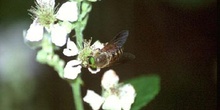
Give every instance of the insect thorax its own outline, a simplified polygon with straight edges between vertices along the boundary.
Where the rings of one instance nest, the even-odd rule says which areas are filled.
[[[101,52],[96,54],[95,57],[95,62],[97,67],[102,68],[109,66],[118,61],[123,53],[123,50],[121,49],[116,50],[118,51],[112,52]]]
[[[103,68],[109,65],[110,62],[112,57],[109,53],[105,52],[102,52],[95,55],[95,63],[97,67],[102,68]]]

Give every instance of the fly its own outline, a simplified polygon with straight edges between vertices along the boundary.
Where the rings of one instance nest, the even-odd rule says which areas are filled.
[[[106,43],[102,49],[98,49],[90,56],[88,56],[88,63],[90,68],[94,69],[99,68],[103,68],[108,67],[115,64],[119,63],[123,63],[127,61],[135,58],[136,57],[132,54],[128,53],[124,53],[123,50],[123,46],[126,41],[129,34],[130,33],[126,30],[123,30],[113,38],[110,42]]]

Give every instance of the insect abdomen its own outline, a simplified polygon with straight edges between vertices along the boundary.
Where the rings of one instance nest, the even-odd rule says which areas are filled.
[[[110,64],[107,66],[109,66],[114,63],[118,61],[122,55],[123,53],[123,49],[118,49],[118,50],[112,53],[111,52],[111,57]]]

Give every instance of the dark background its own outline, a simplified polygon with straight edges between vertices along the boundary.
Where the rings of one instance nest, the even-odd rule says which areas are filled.
[[[129,37],[124,47],[126,51],[135,55],[136,59],[128,63],[111,67],[118,73],[122,81],[144,74],[158,74],[161,78],[161,90],[154,100],[147,105],[143,110],[212,110],[216,109],[217,103],[217,15],[217,1],[213,0],[157,0],[103,0],[92,4],[93,8],[91,12],[87,27],[84,32],[84,37],[88,39],[92,37],[103,42],[107,42],[120,31],[127,29],[130,33]],[[36,51],[30,49],[23,43],[22,32],[24,29],[28,29],[31,22],[30,16],[27,13],[27,9],[34,5],[34,2],[29,0],[18,0],[14,1],[0,0],[0,53],[0,109],[9,110],[22,110],[26,109],[37,110],[74,110],[73,101],[70,87],[67,82],[59,78],[56,72],[48,66],[39,63],[35,61]],[[99,74],[95,75],[90,74],[87,69],[83,69],[83,73],[82,77],[85,83],[83,87],[83,96],[85,93],[86,89],[92,89],[99,93],[100,89],[100,84],[102,73],[111,68],[104,68]],[[86,109],[90,109],[86,103]]]

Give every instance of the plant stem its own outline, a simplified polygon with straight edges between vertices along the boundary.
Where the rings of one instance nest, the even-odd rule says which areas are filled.
[[[71,83],[72,90],[73,94],[74,101],[76,109],[77,110],[84,110],[82,99],[81,94],[81,88],[80,90],[81,82],[82,82],[80,76],[78,77],[74,80],[75,81]]]
[[[77,24],[75,28],[76,39],[77,45],[80,51],[81,50],[83,49],[83,44],[82,46],[83,42],[83,36],[82,31],[84,31],[80,28],[82,28],[80,24],[81,23],[77,23]]]
[[[74,100],[75,104],[76,110],[84,110],[81,94],[81,86],[82,82],[80,74],[71,84],[73,95]],[[85,29],[88,18],[87,16],[86,19],[81,18],[79,17],[78,21],[77,21],[75,29],[76,41],[78,49],[81,50],[83,49],[83,30]],[[78,7],[80,10],[81,6],[81,2],[78,2]],[[82,11],[81,13],[79,9],[79,13],[82,14]],[[90,10],[86,12],[88,14]]]
[[[75,104],[76,110],[84,110],[83,105],[81,94],[81,88],[80,90],[81,86],[80,88],[82,82],[80,74],[71,84],[73,95],[74,100]],[[82,30],[81,31],[79,26],[76,26],[75,30],[76,34],[76,39],[77,45],[80,51],[83,47],[82,45],[83,41],[83,37]]]
[[[82,83],[81,76],[79,75],[71,84],[73,95],[74,100],[75,104],[76,110],[84,110],[82,99],[81,94],[81,87],[80,87]],[[80,51],[81,50],[83,49],[83,29],[80,28],[82,28],[80,24],[80,21],[78,21],[78,22],[75,29],[76,39],[77,45]]]

